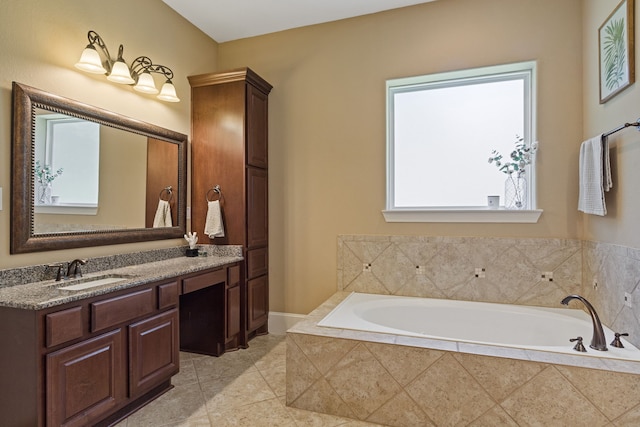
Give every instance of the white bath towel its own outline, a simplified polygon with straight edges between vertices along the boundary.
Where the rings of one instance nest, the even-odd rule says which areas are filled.
[[[153,225],[154,228],[167,227],[172,227],[171,211],[169,202],[164,200],[160,199],[158,205],[154,218]]]
[[[611,173],[608,142],[606,137],[599,135],[583,142],[580,148],[579,171],[579,195],[578,210],[590,214],[603,216],[607,214],[604,193],[609,191],[613,187]]]
[[[224,237],[224,229],[222,217],[220,203],[218,199],[214,201],[208,201],[208,208],[205,225],[204,233],[212,239],[216,237]]]

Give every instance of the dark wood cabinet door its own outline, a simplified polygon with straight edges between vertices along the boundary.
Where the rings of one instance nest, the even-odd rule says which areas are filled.
[[[47,426],[81,426],[92,425],[126,398],[126,357],[124,353],[123,333],[120,328],[80,343],[46,355]]]
[[[266,170],[253,167],[247,167],[247,246],[249,249],[268,245],[268,179]]]
[[[241,330],[240,322],[241,318],[241,295],[240,291],[241,287],[239,285],[227,289],[226,300],[226,341],[228,341],[235,337]]]
[[[267,144],[268,138],[268,131],[267,127],[268,121],[268,95],[253,86],[249,84],[247,88],[247,163],[248,165],[266,169],[268,164]]]
[[[178,372],[179,368],[179,335],[178,308],[168,311],[136,323],[129,326],[129,390],[132,397],[139,395],[162,383]]]
[[[248,313],[248,330],[254,330],[262,326],[264,326],[268,318],[268,276],[265,275],[248,281],[247,284]]]

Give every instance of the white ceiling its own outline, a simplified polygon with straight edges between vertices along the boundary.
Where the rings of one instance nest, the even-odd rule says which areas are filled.
[[[219,43],[310,25],[338,20],[428,2],[436,0],[162,0],[168,5],[202,31]]]

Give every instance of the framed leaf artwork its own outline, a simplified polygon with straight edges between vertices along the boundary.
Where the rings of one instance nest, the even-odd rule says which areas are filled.
[[[632,84],[635,80],[634,53],[634,0],[623,0],[613,11],[600,27],[598,31],[599,45],[599,69],[600,103],[603,104]]]

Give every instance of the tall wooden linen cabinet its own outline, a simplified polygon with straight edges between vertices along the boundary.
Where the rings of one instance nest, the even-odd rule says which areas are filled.
[[[197,232],[201,243],[242,245],[245,260],[241,286],[227,290],[227,314],[240,316],[240,337],[226,344],[228,349],[246,346],[249,338],[268,332],[269,285],[268,280],[268,198],[267,194],[268,162],[267,154],[268,132],[268,95],[273,87],[249,68],[243,68],[226,72],[198,75],[188,77],[191,86],[192,150],[192,205],[191,229]],[[219,199],[223,217],[225,236],[210,239],[204,232],[208,202]],[[218,185],[221,192],[212,191]]]

